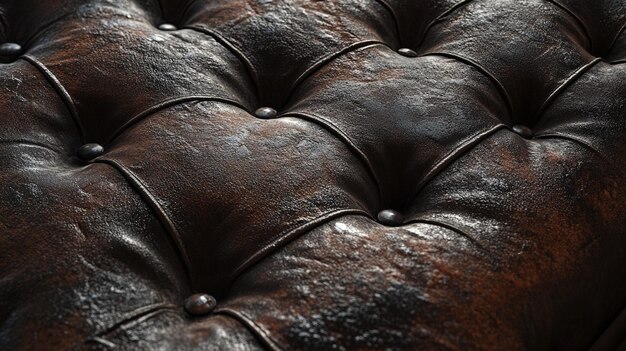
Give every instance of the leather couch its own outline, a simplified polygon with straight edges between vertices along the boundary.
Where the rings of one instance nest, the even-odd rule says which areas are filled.
[[[626,220],[626,0],[183,0],[0,0],[0,349],[5,350],[298,350],[605,350],[626,349]]]

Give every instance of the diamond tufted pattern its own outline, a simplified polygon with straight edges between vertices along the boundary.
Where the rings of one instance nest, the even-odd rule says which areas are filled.
[[[118,349],[123,350],[317,349],[530,350],[612,350],[625,345],[626,325],[619,316],[626,305],[626,165],[626,1],[622,0],[160,0],[0,0],[0,350]]]

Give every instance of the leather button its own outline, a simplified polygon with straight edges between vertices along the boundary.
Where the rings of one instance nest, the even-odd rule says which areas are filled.
[[[519,135],[525,138],[531,138],[533,135],[533,133],[531,129],[525,126],[521,125],[514,125],[512,128],[513,131]]]
[[[22,48],[19,44],[13,43],[4,43],[0,45],[0,57],[5,58],[12,58],[20,54],[22,50]]]
[[[387,209],[378,213],[377,217],[379,222],[384,225],[391,226],[400,226],[403,222],[404,219],[402,214],[397,211],[388,209]]]
[[[277,112],[275,109],[268,107],[262,107],[258,109],[255,112],[256,117],[264,119],[269,119],[273,118],[277,116]]]
[[[414,51],[414,50],[407,48],[402,48],[398,50],[398,53],[403,56],[413,58],[418,56],[417,52]]]
[[[83,160],[90,160],[95,158],[103,154],[104,152],[104,148],[99,144],[93,143],[89,143],[80,147],[77,152],[78,157]]]
[[[163,31],[176,31],[177,29],[177,27],[173,25],[168,23],[160,24],[158,28]]]
[[[209,313],[216,307],[217,303],[214,297],[210,295],[201,293],[199,294],[195,294],[187,298],[184,303],[184,307],[187,312],[192,315],[198,316],[205,315]]]

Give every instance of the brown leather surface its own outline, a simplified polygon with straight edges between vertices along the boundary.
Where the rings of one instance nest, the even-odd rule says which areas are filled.
[[[626,137],[626,0],[325,0],[115,0],[0,1],[0,350],[219,350],[296,349],[343,350],[610,350],[625,344],[622,310],[626,307]],[[215,297],[218,305],[195,307],[185,299],[200,292]],[[389,208],[403,214],[399,225],[377,214]],[[254,112],[263,106],[277,110],[277,116]]]

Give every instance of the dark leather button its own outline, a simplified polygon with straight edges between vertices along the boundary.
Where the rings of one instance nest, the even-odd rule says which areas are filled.
[[[417,52],[414,51],[414,50],[407,48],[402,48],[398,50],[398,52],[399,54],[404,56],[413,58],[418,56]]]
[[[77,152],[78,157],[83,160],[90,160],[95,158],[103,154],[104,152],[104,148],[99,144],[93,143],[89,143],[80,147]]]
[[[258,109],[255,112],[256,117],[264,119],[269,119],[273,118],[277,116],[277,112],[275,109],[268,107],[262,107]]]
[[[0,56],[4,58],[12,58],[20,54],[22,50],[22,48],[19,44],[13,43],[4,43],[0,45]]]
[[[379,222],[382,224],[389,226],[398,226],[402,224],[404,219],[402,214],[397,211],[388,209],[379,212],[377,217]]]
[[[514,125],[512,128],[513,131],[519,135],[525,138],[531,138],[533,135],[533,133],[531,129],[525,126],[521,125]]]
[[[195,294],[187,298],[184,303],[184,307],[187,312],[192,315],[198,316],[205,315],[209,313],[216,307],[217,303],[214,297],[210,295],[201,293],[199,294]]]
[[[177,29],[177,27],[173,25],[168,23],[166,23],[159,25],[158,29],[165,31],[176,31]]]

